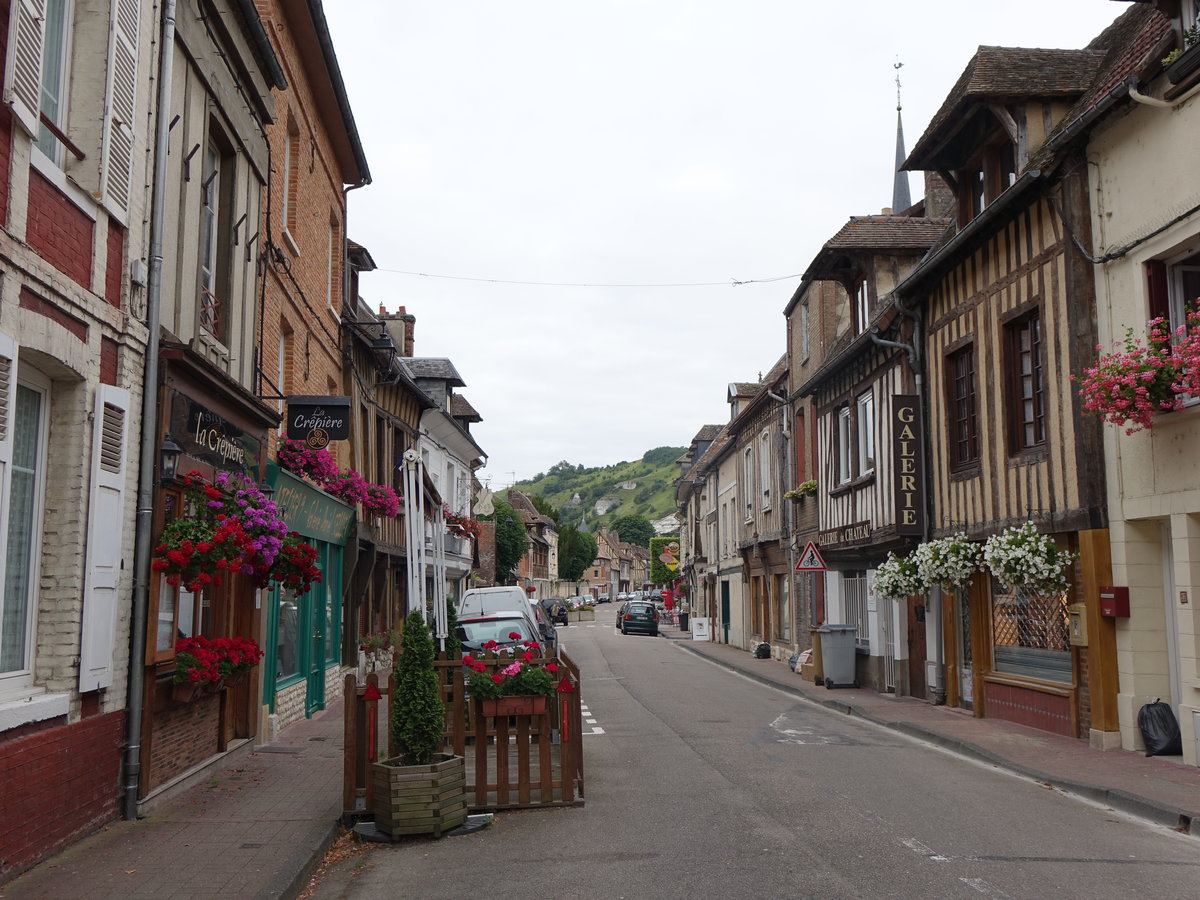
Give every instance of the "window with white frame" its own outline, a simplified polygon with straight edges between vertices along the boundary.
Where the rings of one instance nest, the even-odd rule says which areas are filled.
[[[854,334],[860,334],[865,331],[870,320],[870,302],[868,282],[865,278],[859,281],[855,292],[854,321]]]
[[[42,62],[39,111],[59,133],[66,131],[67,93],[69,79],[70,42],[73,7],[71,0],[46,0],[44,11]],[[46,122],[40,120],[37,146],[46,156],[60,166],[64,163],[64,147]]]
[[[3,593],[0,599],[0,687],[25,687],[32,683],[34,644],[38,592],[50,396],[50,381],[32,368],[24,367],[17,374],[15,355],[5,353],[0,361],[0,395],[6,402],[0,415],[4,433],[0,441],[0,501],[0,508],[8,509],[8,520],[0,524],[0,570]],[[18,379],[14,384],[9,380],[15,373]]]
[[[760,435],[758,443],[759,453],[759,479],[762,509],[769,509],[771,504],[771,474],[772,470],[770,452],[770,432],[765,430]]]
[[[857,475],[861,476],[874,471],[875,465],[875,427],[873,393],[869,391],[859,397],[856,403],[857,423]]]
[[[836,428],[836,451],[835,458],[837,467],[836,480],[837,484],[845,484],[850,482],[852,478],[851,455],[851,410],[847,405],[837,411]]]
[[[743,481],[747,488],[744,497],[744,515],[746,520],[751,519],[753,510],[752,503],[752,487],[754,483],[754,465],[753,452],[751,447],[745,447],[743,454]]]

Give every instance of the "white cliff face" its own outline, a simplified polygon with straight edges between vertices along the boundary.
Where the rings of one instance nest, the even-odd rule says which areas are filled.
[[[637,486],[637,482],[631,481],[627,481],[616,484],[616,487],[621,490],[629,491],[636,490]]]
[[[594,512],[596,516],[601,516],[620,505],[621,500],[612,498],[603,498],[595,503],[594,508]]]
[[[680,528],[680,523],[677,515],[673,513],[651,522],[657,536],[677,533]]]

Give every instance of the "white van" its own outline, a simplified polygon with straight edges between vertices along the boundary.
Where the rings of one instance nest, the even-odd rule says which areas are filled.
[[[467,589],[459,601],[458,614],[459,621],[501,612],[518,613],[528,621],[532,632],[542,641],[548,656],[556,652],[557,638],[553,624],[539,604],[530,602],[524,589],[514,586],[495,587]]]

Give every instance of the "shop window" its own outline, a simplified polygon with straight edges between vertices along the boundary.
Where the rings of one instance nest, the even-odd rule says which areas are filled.
[[[1005,589],[992,578],[992,622],[994,671],[1066,683],[1073,680],[1069,638],[1068,594],[1042,595],[1028,593],[1021,589]]]
[[[292,590],[279,589],[275,594],[277,601],[277,618],[275,658],[276,668],[275,675],[277,688],[288,679],[300,675],[300,646],[299,641],[300,611],[300,600]]]

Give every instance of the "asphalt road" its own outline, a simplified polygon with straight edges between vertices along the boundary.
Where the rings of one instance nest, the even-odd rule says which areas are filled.
[[[1200,845],[1193,839],[1095,807],[1039,785],[963,759],[885,729],[835,713],[730,673],[661,638],[619,635],[602,607],[602,622],[559,630],[563,645],[582,669],[582,696],[597,732],[585,736],[586,805],[581,808],[500,813],[491,827],[470,835],[382,846],[330,869],[311,895],[318,900],[385,896],[427,899],[476,897],[633,898],[963,897],[1200,898]]]

